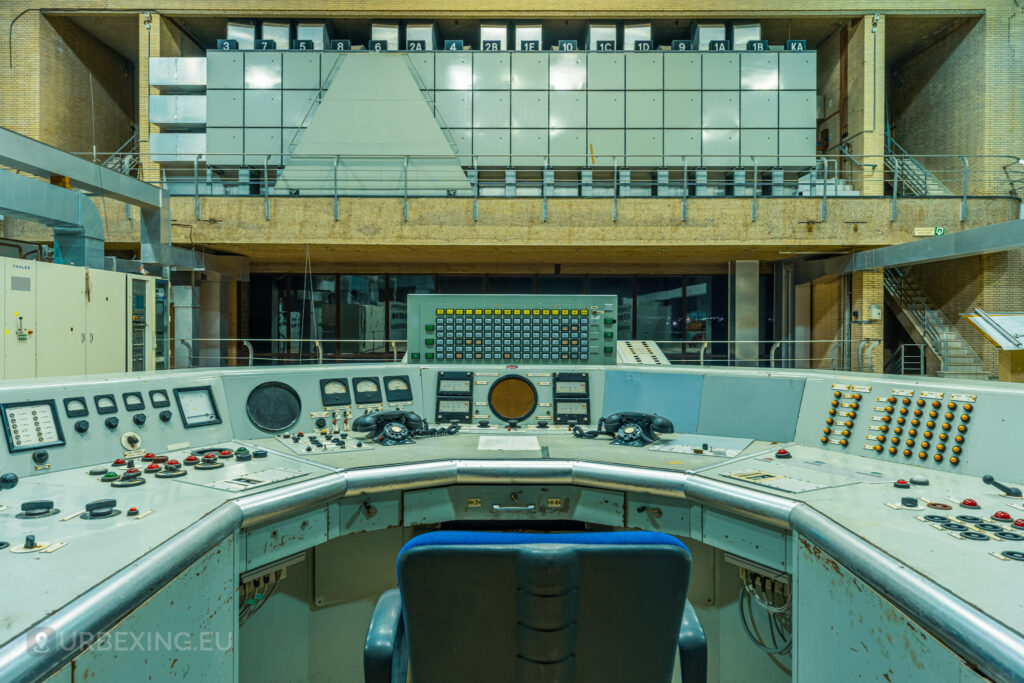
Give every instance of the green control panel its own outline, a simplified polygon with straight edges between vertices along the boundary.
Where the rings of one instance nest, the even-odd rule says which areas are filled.
[[[406,361],[411,363],[542,364],[602,365],[615,363],[617,340],[617,297],[613,295],[413,295],[408,296],[408,344]]]

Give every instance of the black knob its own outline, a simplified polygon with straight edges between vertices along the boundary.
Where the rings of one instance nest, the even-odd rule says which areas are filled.
[[[485,428],[489,427],[489,421],[487,420],[482,420],[478,422],[478,426],[481,428]]]
[[[89,427],[89,422],[85,420],[78,420],[74,425],[74,429],[79,433],[84,433],[88,431]]]
[[[268,454],[266,450],[258,449],[254,451],[253,452],[253,456],[256,458],[263,458],[267,457]]]
[[[37,450],[32,453],[32,459],[35,463],[40,465],[45,464],[48,460],[49,456],[47,450]]]
[[[316,419],[315,423],[318,428],[323,428],[326,426],[326,422],[325,418],[321,417]]]
[[[85,509],[88,514],[91,518],[97,518],[111,516],[114,512],[116,504],[116,500],[112,499],[101,499],[86,504]]]
[[[172,412],[169,410],[164,410],[159,413],[159,417],[162,422],[169,422],[172,418]]]
[[[19,479],[17,475],[13,473],[5,473],[0,476],[0,490],[14,488],[17,484]]]
[[[133,435],[129,435],[126,439],[127,443],[134,448],[139,442],[138,436]]]
[[[53,501],[49,500],[35,500],[25,502],[21,504],[21,510],[24,515],[28,517],[37,516],[42,516],[48,514],[53,511],[54,505]]]
[[[994,486],[1008,496],[1013,497],[1022,497],[1022,492],[1020,488],[1007,486],[996,481],[992,475],[983,475],[983,483]]]
[[[146,415],[143,413],[136,413],[133,417],[133,422],[137,425],[142,426],[146,421]]]
[[[545,429],[549,426],[547,421],[545,420],[538,420],[537,425],[537,427],[541,429]]]
[[[31,535],[27,535],[24,544],[24,548],[29,549],[34,549],[36,546],[35,536],[30,534]]]
[[[116,429],[119,424],[119,419],[116,417],[108,417],[105,421],[105,426],[109,429]]]

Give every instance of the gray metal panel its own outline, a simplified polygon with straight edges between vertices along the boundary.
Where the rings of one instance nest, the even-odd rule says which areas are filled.
[[[773,90],[778,88],[778,55],[770,52],[748,52],[740,54],[740,88],[746,90]]]
[[[763,167],[780,165],[777,157],[779,146],[778,129],[740,129],[740,141],[741,165],[749,165],[751,161],[751,155],[755,155],[756,164]]]
[[[736,166],[738,162],[737,156],[739,149],[739,131],[726,129],[704,129],[702,135],[703,166]]]
[[[467,128],[472,127],[473,110],[472,91],[439,91],[435,91],[434,100],[439,114],[438,121],[450,128]]]
[[[817,83],[816,52],[784,52],[779,55],[779,88],[788,90],[797,89],[804,89],[811,90],[816,89]]]
[[[243,90],[208,90],[206,95],[207,103],[208,127],[230,127],[243,125]]]
[[[539,90],[548,88],[548,82],[549,58],[547,53],[537,52],[516,52],[511,54],[511,88],[519,90]]]
[[[628,166],[662,166],[663,131],[659,129],[631,129],[626,131],[626,153]]]
[[[349,55],[349,53],[342,51],[328,51],[320,54],[321,64],[320,72],[321,74],[321,86],[327,85],[339,68]]]
[[[548,91],[513,91],[511,95],[511,128],[548,128]]]
[[[206,107],[207,101],[205,95],[185,94],[175,94],[173,95],[149,95],[149,119],[151,123],[159,126],[164,130],[179,128],[192,128],[206,126]]]
[[[780,125],[789,128],[799,128],[816,127],[816,91],[780,91],[779,96],[779,117]]]
[[[623,157],[625,150],[624,129],[596,129],[590,128],[588,132],[587,140],[588,150],[592,148],[595,159],[594,166],[614,166],[617,162],[619,166],[623,166]]]
[[[583,90],[588,87],[587,74],[587,54],[580,52],[562,54],[549,54],[549,86],[551,90]]]
[[[512,129],[511,134],[511,151],[513,155],[538,155],[531,157],[513,157],[512,166],[541,166],[545,164],[548,147],[548,133],[547,129],[523,130]]]
[[[163,92],[200,92],[206,88],[207,70],[206,57],[184,57],[180,58],[164,57],[154,57],[149,60],[149,84],[159,89]]]
[[[243,87],[243,52],[222,52],[210,51],[206,59],[207,77],[207,88],[239,89]]]
[[[814,164],[815,144],[815,129],[782,129],[778,130],[779,138],[779,154],[783,155],[780,159],[780,165],[791,166],[809,166]]]
[[[478,90],[507,90],[510,86],[510,66],[511,58],[508,52],[472,52],[473,72],[473,89]]]
[[[294,90],[283,92],[282,125],[286,127],[300,127],[308,124],[307,116],[319,92],[318,90]]]
[[[245,128],[244,133],[245,157],[245,165],[261,166],[265,163],[272,165],[280,165],[281,161],[279,156],[282,148],[282,141],[281,128]]]
[[[282,120],[282,92],[278,90],[246,90],[244,95],[245,109],[245,127],[280,127]]]
[[[700,129],[685,129],[679,130],[665,129],[664,134],[664,142],[665,164],[669,166],[683,166],[696,167],[701,165],[701,147],[702,141]]]
[[[245,89],[272,89],[281,87],[283,55],[278,52],[260,51],[246,53],[244,66],[245,74]]]
[[[243,128],[217,128],[207,127],[206,142],[209,165],[238,165],[242,163],[243,139]]]
[[[460,156],[458,157],[459,163],[463,166],[473,166],[473,160],[470,155],[473,153],[473,130],[468,128],[454,129],[450,131],[454,140],[454,149]]]
[[[626,60],[626,73],[625,88],[629,90],[660,90],[663,86],[663,55],[659,52],[630,52],[625,54]]]
[[[739,93],[735,91],[704,91],[702,106],[702,128],[734,128],[739,126]]]
[[[665,91],[664,96],[664,127],[669,128],[699,128],[701,124],[701,91]]]
[[[552,157],[549,163],[553,166],[580,166],[585,164],[586,144],[586,129],[550,129],[549,134],[549,150]],[[572,154],[581,154],[577,157],[570,156],[560,157],[554,155],[570,155]]]
[[[604,404],[600,415],[605,416],[618,412],[631,411],[658,414],[671,420],[676,433],[696,433],[700,411],[702,389],[706,379],[700,375],[673,375],[615,370],[605,372]]]
[[[661,128],[663,124],[663,91],[626,91],[626,127],[631,128]]]
[[[592,129],[597,128],[624,128],[625,106],[625,93],[621,91],[589,91],[588,96],[588,127]]]
[[[704,90],[734,90],[739,89],[739,53],[721,52],[723,53],[702,53],[702,81]]]
[[[473,136],[474,154],[477,155],[478,164],[482,166],[507,166],[509,162],[508,155],[510,151],[510,131],[506,129],[473,129]],[[497,155],[495,156],[483,156],[485,155]]]
[[[587,56],[587,86],[591,91],[598,90],[620,90],[624,88],[625,61],[625,55],[621,53],[605,53],[589,52]]]
[[[703,434],[755,438],[763,440],[785,442],[793,439],[804,387],[804,379],[787,377],[734,377],[719,375],[708,375],[704,380],[700,406],[700,420],[695,432]]]
[[[505,128],[509,127],[511,99],[509,91],[475,91],[473,95],[473,128]]]
[[[550,128],[582,128],[587,126],[587,93],[576,91],[554,91],[549,92]]]
[[[440,52],[435,55],[435,87],[439,89],[454,90],[470,90],[473,85],[472,53]]]
[[[435,56],[434,52],[417,52],[405,53],[412,75],[418,86],[422,89],[432,90],[435,86],[434,70]]]
[[[701,90],[701,54],[693,52],[670,52],[664,55],[664,87],[668,90]]]
[[[741,91],[740,96],[740,126],[747,128],[776,128],[779,122],[778,91]]]
[[[316,53],[296,51],[283,53],[283,60],[282,87],[286,89],[318,89],[321,83],[320,70],[320,55]]]

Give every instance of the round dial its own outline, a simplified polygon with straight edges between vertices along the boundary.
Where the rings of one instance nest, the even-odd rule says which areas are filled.
[[[392,391],[408,391],[410,387],[408,382],[403,377],[395,377],[388,379],[386,386],[389,392]]]
[[[337,380],[332,380],[323,385],[323,392],[328,395],[332,395],[347,394],[347,387],[345,383]]]
[[[379,390],[377,383],[373,380],[367,379],[360,379],[355,385],[355,391],[359,393],[364,393],[375,392]]]
[[[116,404],[112,398],[108,396],[101,396],[96,399],[97,410],[116,410]]]

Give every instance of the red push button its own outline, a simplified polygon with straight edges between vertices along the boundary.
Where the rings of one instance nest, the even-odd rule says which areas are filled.
[[[154,453],[147,453],[142,456],[142,460],[147,461],[151,461],[154,459],[155,455]]]
[[[776,456],[786,457],[790,455],[788,450],[786,449],[780,449],[776,451]]]
[[[904,479],[899,479],[894,482],[894,486],[898,488],[903,488],[907,489],[911,487],[908,481]]]
[[[117,466],[121,466],[126,465],[126,459],[122,458],[117,458],[113,463],[113,465]]]
[[[173,459],[169,460],[168,460],[166,464],[171,466],[175,466],[180,465],[180,461]]]
[[[976,500],[967,498],[960,502],[961,507],[972,509],[977,509],[980,507]]]
[[[148,472],[152,472],[159,471],[160,469],[160,465],[155,463],[151,463],[146,466],[145,470]]]
[[[232,455],[232,451],[230,450],[225,449],[220,451],[220,455],[225,456]]]
[[[993,519],[1001,521],[1010,521],[1012,518],[1010,514],[1004,511],[997,511],[992,515]]]
[[[217,454],[212,453],[208,453],[203,455],[203,460],[208,461],[215,461],[217,458]]]
[[[126,469],[125,474],[135,474],[139,473],[139,472],[138,468],[132,467]]]
[[[1018,519],[1014,520],[1013,525],[1014,526],[1020,528],[1024,528],[1024,518],[1020,519]]]
[[[185,458],[185,462],[188,463],[194,463],[198,461],[200,459],[194,454],[190,454]]]

